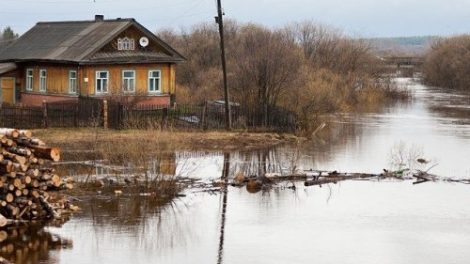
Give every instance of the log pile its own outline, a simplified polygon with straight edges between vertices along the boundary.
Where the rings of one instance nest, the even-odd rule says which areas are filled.
[[[33,137],[31,132],[27,130],[20,130],[4,128],[0,128],[0,228],[9,224],[16,223],[23,221],[42,220],[54,218],[60,218],[60,209],[66,209],[69,205],[61,200],[54,204],[49,202],[50,192],[57,191],[63,189],[69,189],[73,188],[72,179],[65,180],[60,177],[50,165],[51,161],[59,161],[60,157],[60,150],[57,148],[49,147],[41,140]]]

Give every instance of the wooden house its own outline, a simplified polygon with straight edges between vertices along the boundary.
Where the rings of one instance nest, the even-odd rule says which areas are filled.
[[[97,15],[94,20],[80,21],[40,22],[14,42],[0,52],[0,86],[2,102],[13,104],[17,103],[34,106],[41,105],[43,101],[51,102],[71,100],[78,100],[79,96],[96,97],[100,98],[111,97],[121,100],[131,100],[140,104],[169,105],[173,103],[176,86],[175,73],[177,63],[185,60],[181,54],[133,19],[119,19],[105,20],[103,16]]]

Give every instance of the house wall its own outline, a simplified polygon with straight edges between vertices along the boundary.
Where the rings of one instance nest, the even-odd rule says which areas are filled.
[[[143,64],[139,65],[110,65],[88,66],[81,67],[81,78],[82,82],[80,91],[82,95],[96,96],[118,96],[125,95],[148,96],[158,96],[164,94],[173,94],[175,91],[175,66],[170,64]],[[148,74],[149,70],[161,70],[161,94],[149,93],[148,86]],[[109,85],[107,94],[96,94],[96,71],[108,71],[109,73],[109,80],[108,78]],[[122,87],[123,77],[122,79],[123,70],[131,70],[135,71],[135,93],[124,93]],[[88,78],[88,83],[82,81],[86,78]]]
[[[22,105],[29,106],[40,106],[45,102],[50,102],[48,103],[55,102],[74,101],[78,100],[78,96],[56,95],[55,93],[54,95],[50,94],[28,93],[23,93],[25,92],[21,93],[21,99],[20,101]]]
[[[176,77],[176,65],[172,64],[135,64],[87,66],[65,65],[53,65],[44,64],[40,65],[22,65],[15,74],[17,79],[17,87],[21,87],[20,102],[25,105],[31,105],[36,106],[41,105],[43,101],[50,102],[72,100],[76,100],[79,95],[83,96],[106,97],[119,97],[124,96],[129,97],[128,100],[138,100],[139,104],[154,104],[163,105],[170,104],[170,95],[175,93]],[[161,93],[148,93],[148,70],[161,70]],[[97,94],[95,85],[96,79],[96,71],[109,71],[109,93]],[[122,70],[135,70],[135,93],[124,93],[122,90]],[[69,93],[69,70],[77,70],[77,93],[73,94]],[[39,91],[40,83],[40,78],[39,74],[41,69],[47,70],[47,88],[46,92]],[[33,91],[26,91],[26,69],[33,69]],[[87,77],[88,82],[84,81]]]
[[[23,92],[29,92],[42,94],[57,95],[69,95],[69,71],[73,70],[77,71],[79,67],[70,65],[26,65],[22,67],[21,78],[21,86]],[[26,69],[33,69],[33,91],[27,91],[26,89]],[[42,69],[47,70],[46,87],[46,92],[42,92],[39,90],[40,86],[40,78],[39,74]]]

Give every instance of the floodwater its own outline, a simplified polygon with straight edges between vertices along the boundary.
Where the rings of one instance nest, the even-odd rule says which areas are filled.
[[[47,227],[42,234],[49,240],[66,242],[63,247],[51,246],[39,257],[25,259],[24,263],[286,263],[468,263],[470,259],[470,206],[470,185],[444,182],[431,182],[415,185],[411,181],[385,180],[360,180],[306,188],[298,182],[295,190],[290,188],[294,183],[282,183],[272,190],[250,193],[244,188],[229,187],[225,192],[200,192],[190,188],[185,196],[161,207],[149,198],[131,198],[124,196],[115,199],[99,198],[80,204],[84,210],[61,227]],[[445,93],[440,90],[422,86],[409,79],[397,79],[399,83],[412,91],[414,98],[411,102],[392,106],[381,113],[339,116],[328,128],[328,143],[319,137],[317,142],[250,153],[196,153],[178,152],[175,156],[176,174],[201,178],[207,181],[220,179],[226,166],[229,178],[241,171],[251,175],[264,171],[282,173],[312,169],[379,173],[384,168],[411,166],[445,177],[470,178],[470,95]],[[417,164],[413,161],[418,157],[426,159],[428,164]]]

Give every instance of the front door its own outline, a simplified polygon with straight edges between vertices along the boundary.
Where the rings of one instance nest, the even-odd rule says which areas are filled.
[[[4,78],[0,78],[0,87],[1,97],[2,103],[10,104],[14,104],[15,102],[15,78],[9,77],[2,77]]]

